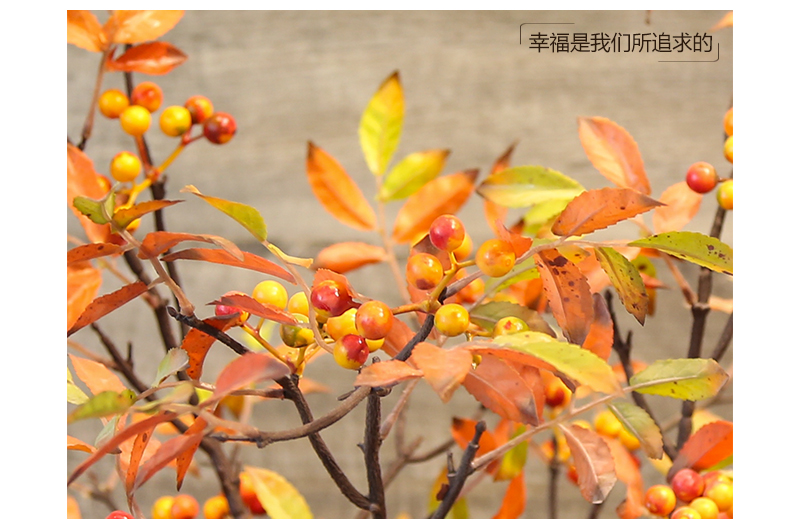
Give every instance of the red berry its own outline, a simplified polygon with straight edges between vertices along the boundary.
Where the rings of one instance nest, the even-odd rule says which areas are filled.
[[[108,519],[134,519],[132,515],[129,513],[124,511],[118,510],[116,510],[112,512],[105,518]]]
[[[431,242],[436,248],[450,252],[454,251],[460,247],[464,241],[465,231],[464,227],[460,219],[453,215],[441,215],[434,220],[429,229],[429,237]]]
[[[253,514],[259,515],[266,514],[266,510],[261,504],[254,489],[251,476],[247,472],[242,472],[239,477],[240,483],[239,489],[241,498]]]
[[[231,140],[235,134],[237,128],[235,119],[230,114],[222,112],[218,112],[207,118],[203,123],[203,130],[205,138],[214,144],[224,144]]]
[[[333,355],[335,360],[341,367],[353,370],[357,370],[364,364],[368,357],[369,353],[369,348],[367,343],[363,337],[355,334],[348,334],[340,339],[335,345],[333,351]]]
[[[705,481],[697,472],[689,468],[685,468],[680,470],[672,477],[671,486],[678,499],[685,502],[689,502],[694,499],[702,495],[705,488]]]
[[[212,102],[206,97],[199,95],[194,95],[187,99],[184,105],[190,112],[193,124],[202,124],[208,118],[213,115],[214,111]]]
[[[159,109],[163,101],[163,91],[155,82],[146,81],[138,84],[133,90],[131,94],[131,101],[132,105],[139,105],[145,108],[152,113]]]
[[[346,286],[334,280],[328,279],[320,282],[311,290],[310,300],[312,305],[321,316],[326,318],[338,316],[342,314],[353,306],[353,300]]]
[[[686,183],[692,190],[698,193],[703,194],[710,192],[715,188],[719,180],[715,168],[710,164],[706,162],[696,162],[689,167],[686,176]]]

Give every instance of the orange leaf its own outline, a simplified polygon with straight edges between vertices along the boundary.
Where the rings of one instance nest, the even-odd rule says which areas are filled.
[[[569,341],[580,346],[584,342],[594,317],[594,311],[591,292],[586,278],[578,267],[554,249],[538,252],[534,257],[548,302],[557,323],[564,331]]]
[[[151,75],[163,75],[168,73],[178,66],[186,61],[187,57],[181,50],[169,43],[163,42],[151,42],[133,46],[117,59],[108,59],[107,64],[107,71],[136,72]]]
[[[88,388],[93,395],[106,391],[111,391],[119,393],[126,390],[126,388],[118,377],[104,365],[98,362],[82,358],[69,354],[70,359],[76,375]]]
[[[516,519],[524,512],[526,505],[526,485],[523,470],[518,475],[512,478],[507,488],[499,510],[493,517],[495,519]]]
[[[103,32],[102,27],[95,15],[87,10],[67,10],[67,43],[72,44],[89,51],[94,52],[101,52],[106,45],[106,39]]]
[[[201,378],[203,364],[208,351],[216,340],[215,338],[192,327],[187,333],[179,347],[187,352],[189,359],[189,364],[185,371],[190,378],[197,380]],[[207,324],[223,332],[234,326],[240,322],[238,313],[231,316],[212,317],[202,320]]]
[[[690,436],[688,440],[680,450],[668,475],[669,480],[679,470],[683,468],[692,468],[696,470],[704,470],[713,466],[733,455],[733,422],[721,420],[706,424]]]
[[[451,433],[453,438],[462,450],[464,451],[473,438],[476,432],[476,426],[478,421],[474,419],[454,417],[452,421]],[[494,450],[499,446],[493,434],[488,430],[484,430],[480,438],[476,455],[484,455],[489,452]]]
[[[72,436],[67,435],[67,450],[77,450],[89,453],[89,454],[95,452],[96,448]]]
[[[428,231],[432,222],[439,216],[445,214],[455,214],[466,202],[474,190],[474,183],[478,174],[478,170],[468,170],[454,174],[440,177],[426,183],[416,192],[408,198],[398,213],[393,227],[393,239],[398,243],[408,243],[417,236]]]
[[[185,476],[192,462],[193,457],[203,439],[201,438],[193,442],[191,446],[186,448],[183,452],[179,454],[176,460],[177,464],[177,490],[180,490]],[[207,426],[206,420],[201,417],[197,417],[190,427],[184,433],[184,435],[191,435],[197,433],[201,433]]]
[[[689,188],[685,181],[681,181],[672,185],[662,193],[660,200],[664,205],[657,208],[653,214],[653,225],[655,233],[679,231],[696,215],[699,210],[703,196]]]
[[[629,188],[649,196],[652,188],[645,172],[642,158],[637,145],[633,138],[625,129],[608,119],[600,117],[579,117],[578,122],[580,139],[586,155],[593,165],[602,175],[621,188]]]
[[[393,326],[390,332],[385,338],[384,343],[381,349],[391,356],[397,355],[416,334],[402,321],[396,317],[393,321]]]
[[[193,446],[200,443],[204,436],[203,431],[196,433],[179,435],[163,443],[156,453],[150,458],[145,463],[138,474],[132,490],[137,490],[153,476],[157,472],[166,466],[184,452],[190,451]]]
[[[245,294],[235,294],[221,297],[220,301],[214,301],[208,304],[219,304],[234,307],[260,317],[283,324],[292,325],[296,325],[298,322],[290,313],[286,312],[271,304],[259,302],[250,296]]]
[[[102,199],[107,191],[102,187],[99,174],[96,173],[92,160],[75,146],[67,143],[67,203],[69,207],[76,215],[91,242],[104,242],[109,236],[111,230],[109,224],[97,224],[81,213],[73,205],[74,198],[82,196],[92,199]]]
[[[242,251],[243,260],[239,260],[225,250],[219,249],[189,248],[165,256],[161,259],[167,262],[181,259],[203,261],[247,269],[271,275],[277,277],[293,284],[295,284],[294,278],[288,271],[268,260],[251,253]]]
[[[409,359],[422,373],[428,382],[444,403],[448,402],[455,391],[465,379],[472,366],[472,354],[462,346],[446,350],[429,343],[422,342],[416,345]]]
[[[332,280],[345,287],[353,299],[361,297],[353,288],[347,278],[343,275],[327,269],[318,269],[314,276],[312,286],[313,288],[321,282],[325,280]]]
[[[232,242],[222,237],[211,235],[198,235],[186,233],[177,233],[161,231],[147,233],[143,240],[137,256],[143,259],[160,255],[183,241],[197,241],[214,244],[220,247],[240,261],[244,261],[244,255],[240,249]]]
[[[291,373],[287,366],[270,355],[261,353],[247,352],[225,366],[217,378],[214,392],[209,400],[211,402],[216,402],[231,392],[244,388],[248,385],[267,379],[275,380]]]
[[[603,297],[598,293],[593,293],[594,318],[589,331],[581,347],[592,352],[607,362],[612,351],[614,329],[612,320]]]
[[[149,429],[138,434],[135,438],[129,460],[126,475],[125,485],[127,496],[131,494],[144,452],[153,433],[155,427],[151,426]]]
[[[113,221],[117,223],[120,227],[126,228],[130,223],[148,213],[157,211],[169,206],[182,202],[182,200],[152,200],[139,203],[132,206],[117,209],[113,214]]]
[[[605,437],[604,440],[608,445],[614,461],[615,471],[616,477],[626,485],[626,498],[617,508],[617,513],[620,518],[625,519],[632,519],[641,517],[644,513],[644,507],[643,503],[644,493],[643,480],[639,467],[635,462],[632,455],[622,443],[617,439]]]
[[[67,253],[67,265],[70,266],[76,263],[102,257],[123,253],[123,247],[110,243],[92,243],[79,246],[69,250]]]
[[[381,247],[361,242],[341,242],[327,247],[320,251],[313,264],[313,269],[323,268],[328,269],[341,274],[357,269],[365,265],[380,262],[386,260],[387,256],[386,250]]]
[[[102,281],[101,272],[87,263],[82,263],[67,267],[67,330],[71,328],[80,316],[94,299],[97,294]]]
[[[590,503],[599,504],[604,501],[616,482],[615,463],[610,450],[604,438],[595,432],[576,425],[566,427],[561,424],[560,426],[566,438],[578,475],[578,483],[583,497]]]
[[[464,387],[482,404],[493,412],[504,418],[525,424],[536,426],[541,422],[540,413],[537,408],[536,397],[530,385],[513,366],[498,358],[488,355],[481,355],[482,361],[473,371],[469,371],[463,382]]]
[[[129,284],[109,294],[97,298],[87,306],[76,321],[69,329],[67,335],[69,336],[84,327],[89,325],[104,316],[149,290],[147,286],[144,282],[138,281],[132,284]]]
[[[518,258],[525,254],[532,246],[533,241],[530,237],[525,237],[509,229],[501,222],[497,222],[494,227],[494,231],[499,239],[509,242],[514,249],[516,257]]]
[[[583,235],[633,217],[663,204],[646,195],[627,189],[604,188],[596,190],[584,191],[570,202],[552,225],[552,233],[561,236],[574,236]]]
[[[483,198],[483,207],[485,219],[493,231],[497,230],[498,222],[504,224],[508,210],[508,208]],[[495,162],[488,176],[493,175],[510,167],[510,160],[517,143],[513,143]]]
[[[363,368],[357,376],[354,383],[355,386],[386,387],[390,387],[410,379],[421,378],[423,375],[422,371],[416,369],[405,362],[398,360],[392,359],[386,361],[372,364]]]
[[[169,31],[178,23],[184,14],[184,10],[115,10],[105,24],[104,29],[112,43],[136,44],[136,43],[155,40]]]
[[[376,227],[376,216],[373,209],[356,184],[337,161],[324,150],[309,141],[306,169],[309,184],[322,206],[339,221],[353,228],[365,231],[372,230]]]

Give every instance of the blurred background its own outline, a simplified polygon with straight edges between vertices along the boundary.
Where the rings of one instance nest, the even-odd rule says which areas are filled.
[[[188,54],[188,60],[167,76],[134,76],[135,81],[153,80],[164,89],[164,106],[179,105],[197,93],[212,99],[215,109],[233,114],[238,124],[237,136],[225,146],[196,141],[167,171],[169,197],[187,201],[166,211],[168,231],[223,235],[247,251],[266,254],[245,229],[195,197],[177,193],[189,183],[203,193],[255,206],[265,218],[270,240],[289,254],[313,258],[324,246],[347,239],[379,244],[376,234],[358,232],[340,223],[323,210],[309,188],[304,171],[309,140],[335,156],[372,201],[375,186],[360,150],[357,132],[361,113],[382,81],[398,69],[405,93],[406,113],[401,141],[393,162],[412,152],[430,149],[451,149],[443,174],[478,168],[482,179],[505,149],[517,141],[511,165],[542,165],[561,171],[589,189],[611,185],[589,162],[578,139],[577,116],[604,116],[624,127],[637,141],[656,199],[669,186],[684,179],[687,167],[700,159],[712,163],[721,175],[729,176],[732,167],[722,156],[722,120],[733,99],[732,28],[709,33],[727,11],[393,11],[188,11],[176,27],[162,38]],[[239,446],[242,462],[275,470],[297,486],[318,518],[350,518],[357,511],[340,496],[305,440],[271,445],[263,450]],[[540,33],[712,35],[712,53],[551,53],[530,48],[530,36]],[[670,274],[659,265],[659,277],[670,289],[660,291],[655,315],[642,327],[624,311],[618,318],[623,330],[634,330],[634,356],[645,361],[686,355],[691,317]],[[461,388],[447,405],[421,382],[408,409],[407,443],[419,436],[426,451],[446,441],[452,416],[470,417],[477,403]],[[151,330],[155,323],[147,308],[137,301],[104,318],[99,324],[123,346],[131,344],[142,379],[152,381],[164,350]],[[203,318],[213,312],[206,304],[229,290],[251,292],[261,275],[216,265],[186,262],[178,264],[185,290]],[[388,491],[388,513],[420,517],[427,514],[428,492],[446,461],[442,457],[404,469]],[[91,97],[100,55],[68,45],[68,136],[78,142]],[[325,440],[352,481],[364,491],[365,477],[361,451],[363,410],[324,431]],[[99,172],[108,175],[112,155],[135,146],[117,123],[98,116],[86,150]],[[327,386],[330,392],[307,396],[316,417],[336,406],[336,397],[351,389],[354,375],[337,368],[329,356],[317,358],[307,375]],[[347,275],[359,292],[394,303],[399,299],[386,266],[377,264]],[[530,458],[527,465],[527,518],[547,518],[546,487],[549,475],[540,459]],[[293,405],[271,400],[254,406],[255,425],[269,431],[299,424]],[[486,518],[496,513],[505,485],[486,480],[467,497],[471,517]],[[491,237],[476,195],[458,213],[475,243]],[[585,518],[590,508],[565,478],[560,478],[561,517]],[[199,477],[189,475],[182,489],[202,502],[220,489],[210,466],[204,466]],[[158,496],[175,492],[174,475],[163,472],[143,488],[136,497],[146,512]],[[156,163],[163,161],[178,143],[153,126],[146,136]],[[717,203],[711,193],[686,230],[709,233]],[[715,311],[709,317],[703,352],[713,349],[727,316]],[[98,420],[69,425],[68,433],[91,443],[101,425]],[[206,366],[208,376],[235,357],[229,350],[214,346]],[[84,517],[104,517],[109,512],[103,504],[77,496]],[[680,412],[679,402],[651,400],[663,421],[670,421]],[[606,230],[604,238],[636,238],[636,227],[625,223]],[[600,515],[611,518],[625,492],[618,483]],[[732,298],[732,280],[715,274],[714,296]],[[71,337],[99,354],[103,349],[89,329]],[[107,74],[102,89],[124,88],[122,73]],[[661,479],[643,457],[646,486]],[[697,268],[678,264],[691,285],[696,288]],[[68,212],[68,233],[82,238],[77,218]],[[382,449],[384,466],[394,457],[392,440],[386,440]],[[100,479],[112,471],[110,458],[93,468]],[[86,454],[69,451],[68,470],[73,470]],[[728,216],[722,240],[732,245],[732,215]],[[732,419],[731,403],[715,407],[714,413]],[[401,393],[398,388],[384,401],[385,415]],[[105,275],[104,293],[120,286],[110,275]],[[394,202],[386,208],[390,224],[401,202]],[[728,351],[721,364],[730,369],[733,355]],[[123,508],[123,494],[119,488],[114,501]],[[197,463],[208,465],[203,454],[196,454]],[[409,249],[401,245],[398,256],[405,258]],[[139,233],[152,229],[144,220]],[[523,212],[510,211],[512,222]]]

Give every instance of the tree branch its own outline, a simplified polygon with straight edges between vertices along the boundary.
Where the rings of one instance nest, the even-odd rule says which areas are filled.
[[[458,470],[453,474],[447,474],[450,481],[449,488],[446,493],[439,506],[429,517],[431,519],[441,519],[445,518],[457,499],[468,476],[473,472],[471,464],[479,447],[479,440],[486,428],[485,421],[479,421],[475,427],[475,433],[464,452]]]

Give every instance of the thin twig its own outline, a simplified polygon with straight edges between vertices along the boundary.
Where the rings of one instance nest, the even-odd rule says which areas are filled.
[[[439,506],[429,517],[431,519],[441,519],[445,518],[457,499],[461,491],[468,476],[474,471],[471,465],[476,453],[479,448],[479,440],[486,428],[485,422],[481,420],[475,425],[475,433],[464,452],[462,456],[460,465],[451,479],[449,474],[447,475],[450,480],[449,488],[446,493]]]
[[[369,490],[368,497],[370,503],[369,512],[374,519],[386,519],[386,510],[384,492],[384,487],[379,459],[380,449],[382,440],[380,436],[381,422],[381,397],[375,392],[369,394],[367,398],[366,419],[365,425],[364,456]]]

